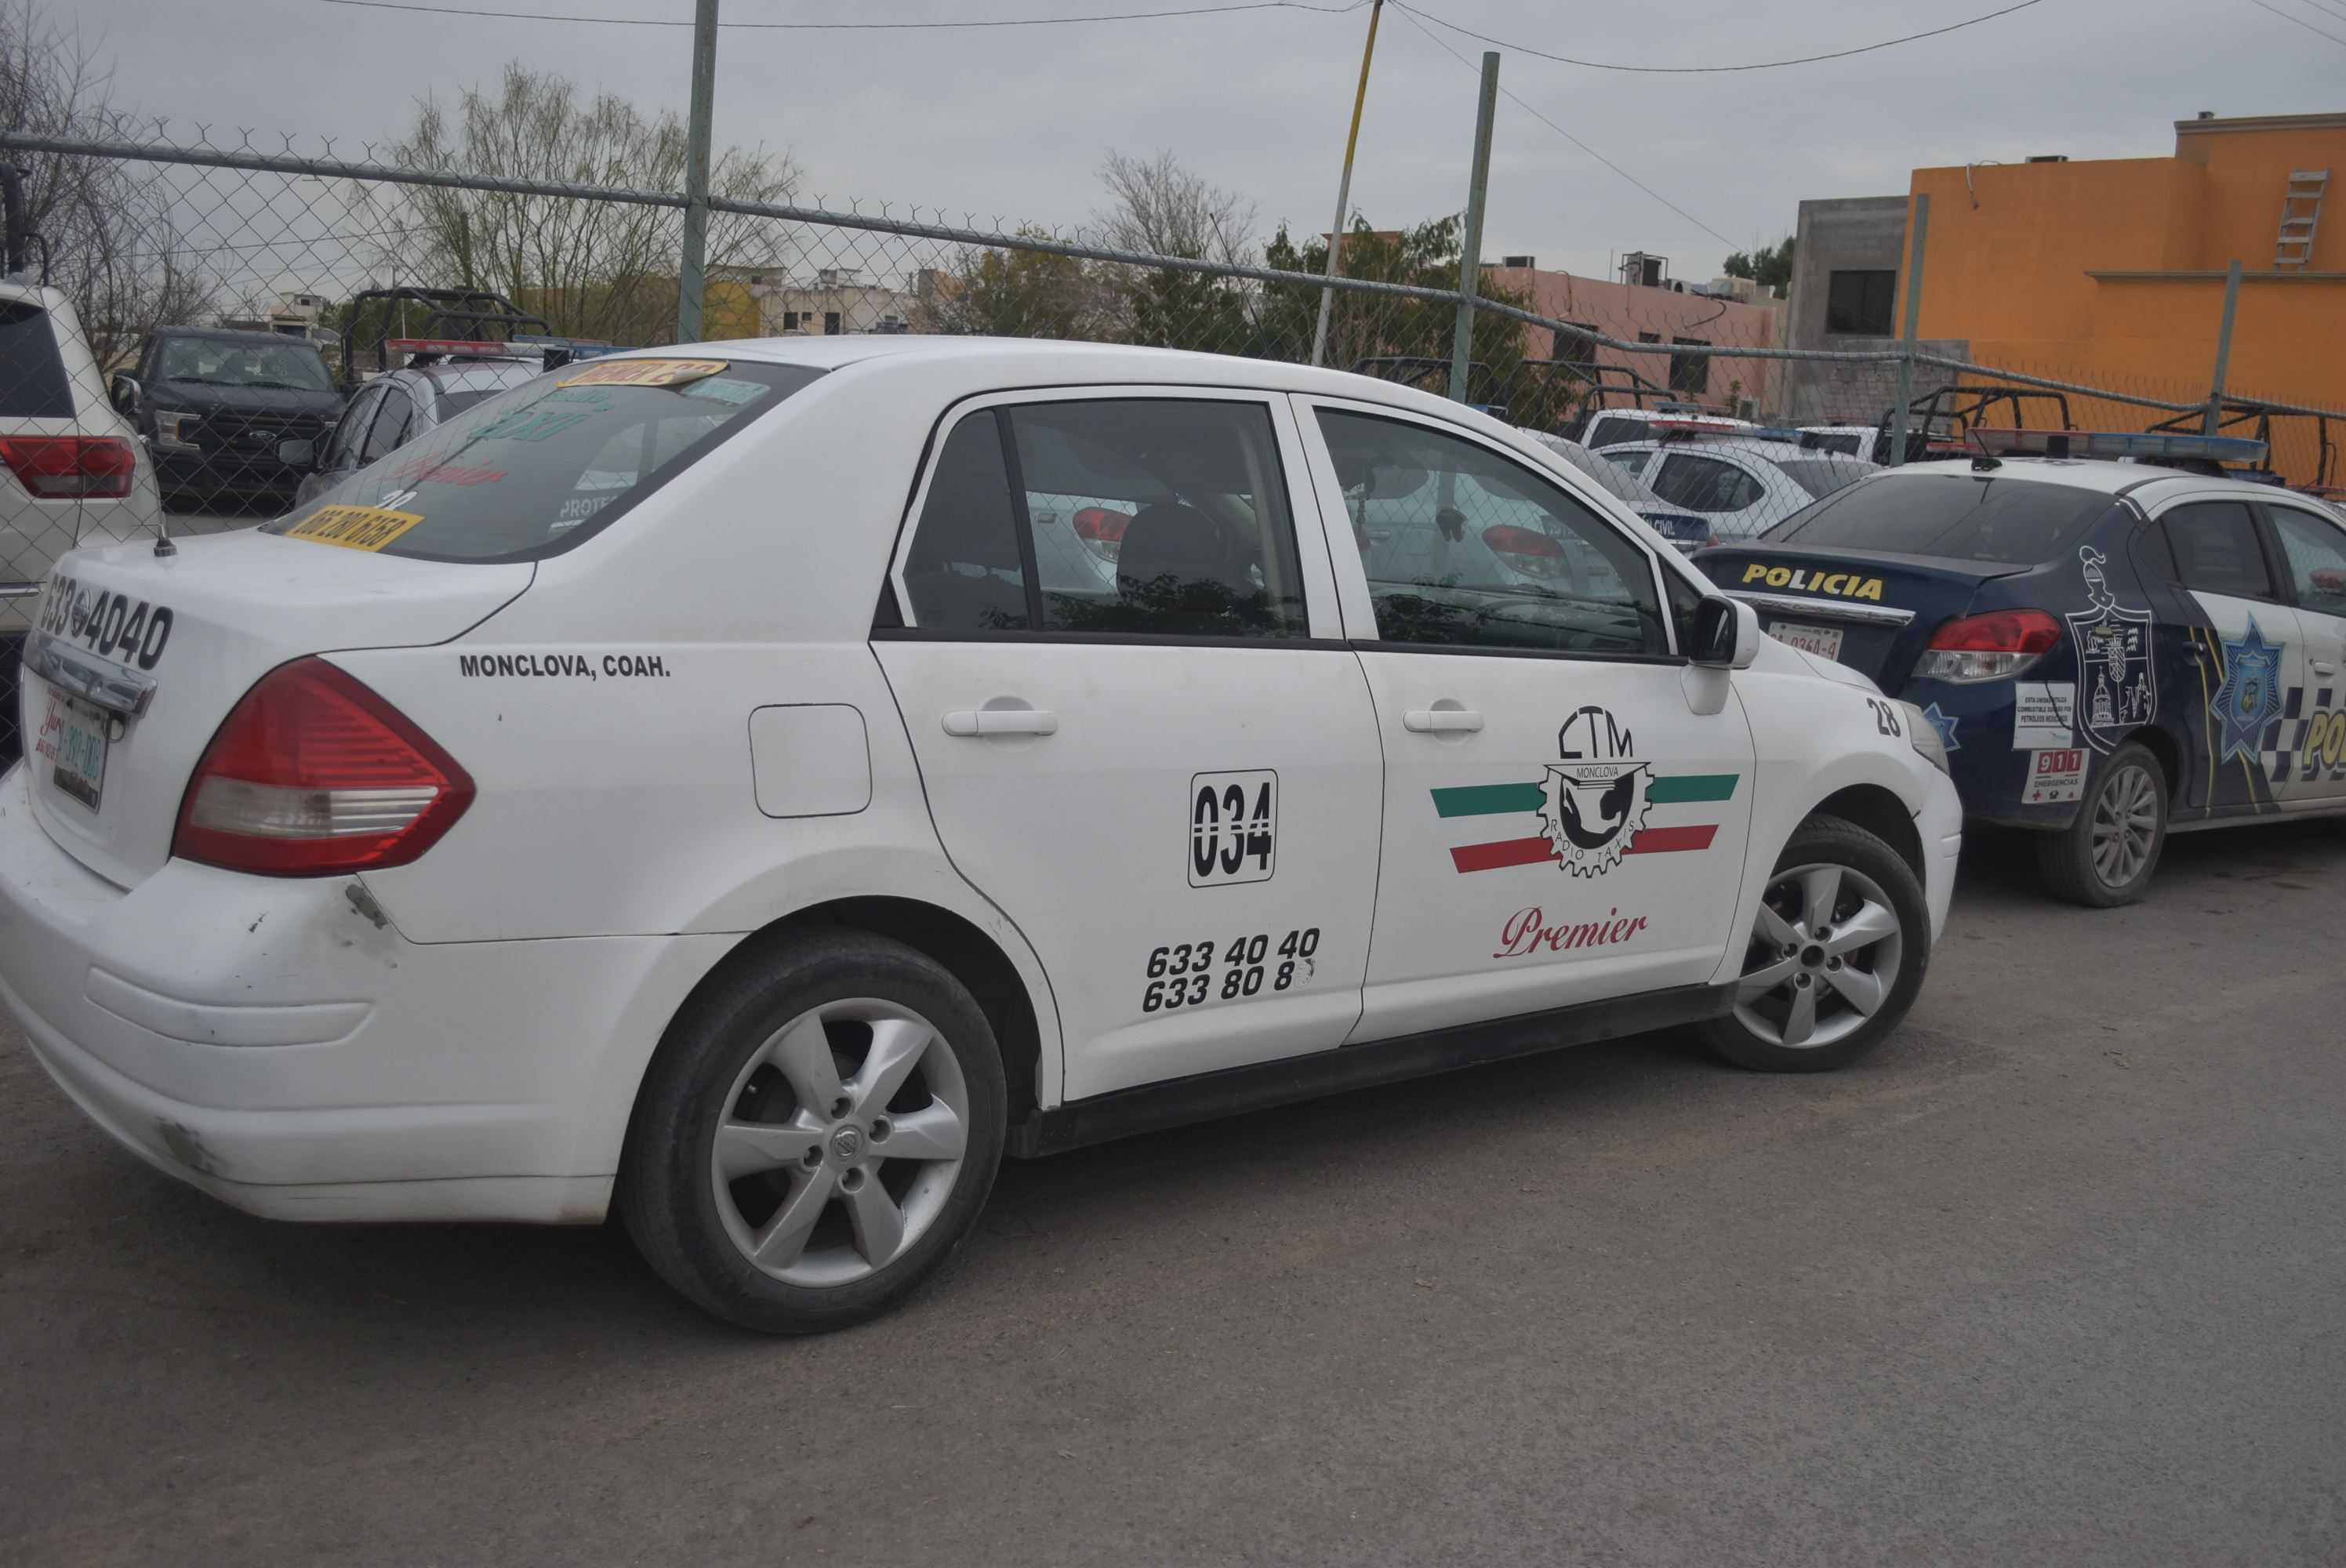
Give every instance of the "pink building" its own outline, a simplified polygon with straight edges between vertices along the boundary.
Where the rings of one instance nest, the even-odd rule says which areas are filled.
[[[1484,266],[1486,283],[1531,299],[1530,308],[1545,317],[1585,327],[1618,340],[1654,343],[1653,352],[1635,353],[1590,346],[1568,334],[1525,327],[1525,357],[1624,366],[1679,398],[1734,412],[1742,399],[1761,410],[1770,405],[1770,361],[1726,355],[1680,356],[1667,352],[1672,345],[1773,347],[1778,343],[1781,300],[1747,302],[1663,286],[1606,281],[1523,266]],[[1615,384],[1627,381],[1617,374],[1606,379]]]

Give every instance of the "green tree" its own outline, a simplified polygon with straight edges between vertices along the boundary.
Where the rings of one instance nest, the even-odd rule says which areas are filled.
[[[1752,280],[1762,288],[1781,293],[1789,288],[1794,261],[1796,237],[1788,236],[1778,245],[1761,248],[1751,253],[1739,251],[1729,254],[1722,267],[1726,276]]]
[[[933,296],[921,314],[923,330],[950,333],[1069,340],[1096,340],[1110,334],[1114,316],[1105,306],[1100,280],[1081,259],[1037,250],[972,247],[937,280]],[[1023,239],[1048,239],[1042,230],[1026,227],[1018,232]]]
[[[1132,158],[1110,148],[1098,173],[1111,203],[1094,217],[1101,239],[1109,248],[1232,265],[1249,265],[1255,256],[1250,232],[1257,213],[1253,203],[1187,170],[1168,150],[1149,158]],[[1247,290],[1238,280],[1194,271],[1108,264],[1101,270],[1126,341],[1154,346],[1227,352],[1245,340]]]

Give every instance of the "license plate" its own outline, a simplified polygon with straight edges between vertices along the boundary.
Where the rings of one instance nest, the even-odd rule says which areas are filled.
[[[52,689],[46,718],[36,748],[36,754],[53,765],[53,780],[57,789],[95,812],[99,809],[108,747],[110,718],[101,711]]]
[[[1769,628],[1770,635],[1794,647],[1831,660],[1838,660],[1844,633],[1839,628],[1822,627],[1791,623],[1777,622]]]

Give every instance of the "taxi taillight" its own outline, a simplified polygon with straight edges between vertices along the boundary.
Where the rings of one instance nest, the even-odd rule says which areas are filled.
[[[312,657],[281,666],[262,678],[234,708],[205,751],[185,794],[173,846],[174,855],[233,871],[275,876],[321,876],[407,864],[420,857],[463,815],[474,798],[474,783],[460,765],[378,694],[336,667]]]

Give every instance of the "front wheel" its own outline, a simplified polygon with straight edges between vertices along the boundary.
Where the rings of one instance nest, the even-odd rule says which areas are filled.
[[[1839,818],[1817,817],[1801,825],[1780,856],[1757,910],[1732,1013],[1706,1025],[1710,1044],[1730,1063],[1759,1071],[1816,1072],[1842,1067],[1864,1054],[1903,1019],[1920,988],[1930,953],[1930,913],[1914,871],[1878,837]]]
[[[761,1332],[802,1333],[849,1326],[888,1310],[943,1264],[973,1227],[997,1171],[1005,1138],[1006,1093],[997,1044],[985,1017],[964,987],[926,955],[878,935],[846,931],[798,937],[742,965],[693,1003],[670,1029],[640,1094],[621,1171],[620,1212],[641,1253],[672,1287],[716,1316]]]
[[[2104,761],[2073,824],[2065,831],[2035,835],[2040,872],[2050,892],[2064,900],[2091,908],[2111,908],[2133,902],[2144,896],[2163,850],[2168,826],[2168,795],[2165,774],[2156,758],[2140,743],[2123,744]]]

